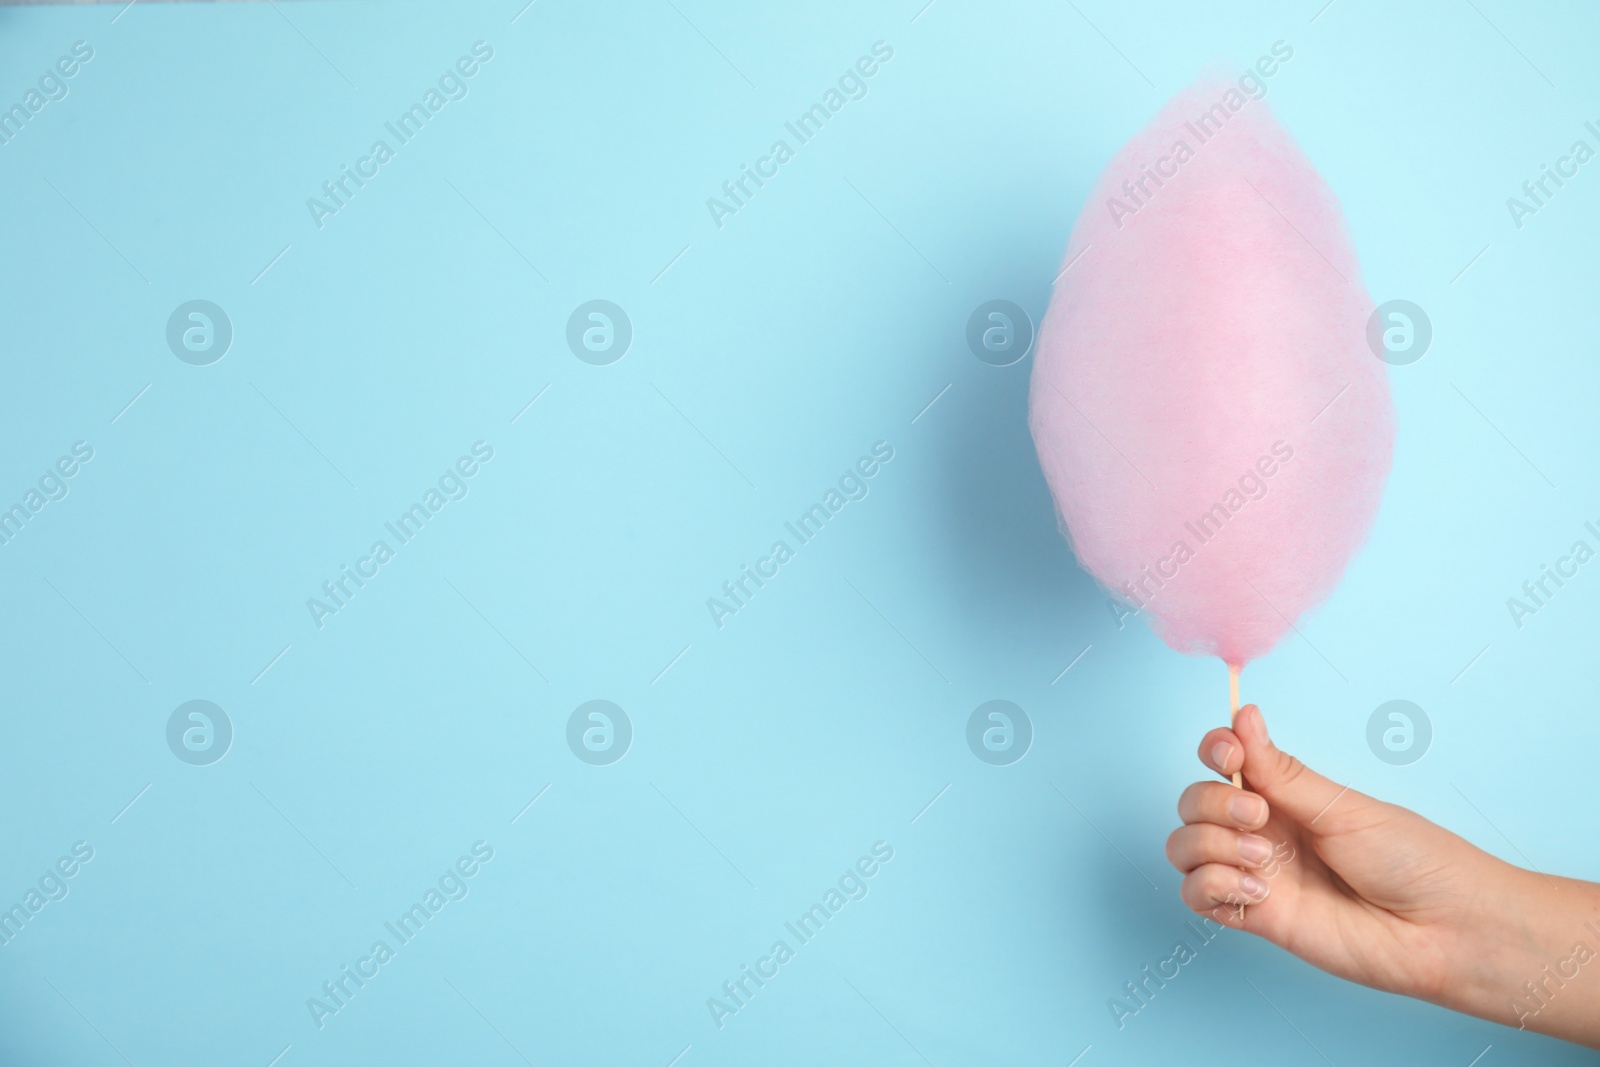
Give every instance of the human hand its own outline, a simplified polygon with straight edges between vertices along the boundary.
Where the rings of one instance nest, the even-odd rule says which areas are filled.
[[[1211,780],[1189,786],[1178,801],[1183,825],[1168,838],[1167,856],[1183,875],[1182,898],[1193,910],[1227,926],[1259,935],[1331,974],[1373,987],[1600,1047],[1600,972],[1585,983],[1575,982],[1575,941],[1600,949],[1600,886],[1544,876],[1505,863],[1416,813],[1337,785],[1273,746],[1258,708],[1241,708],[1235,729],[1215,728],[1201,741],[1200,761],[1226,778],[1242,769],[1247,790]],[[1568,979],[1544,980],[1553,970]]]

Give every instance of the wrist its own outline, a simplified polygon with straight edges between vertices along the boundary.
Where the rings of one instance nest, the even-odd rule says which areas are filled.
[[[1460,947],[1459,971],[1464,978],[1446,1006],[1506,1025],[1593,1044],[1600,1038],[1600,885],[1540,874],[1496,862],[1503,868],[1479,882],[1480,894],[1470,912]]]

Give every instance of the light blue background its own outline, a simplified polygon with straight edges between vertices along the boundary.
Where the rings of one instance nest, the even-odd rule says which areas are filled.
[[[1218,5],[935,1],[788,5],[496,3],[243,4],[0,10],[0,100],[8,105],[79,38],[96,56],[0,155],[4,388],[0,392],[0,497],[8,506],[80,438],[96,456],[0,555],[6,633],[0,901],[9,905],[78,839],[96,856],[0,955],[0,1059],[8,1064],[667,1063],[1098,1064],[1457,1064],[1585,1063],[1592,1053],[1342,983],[1243,935],[1225,933],[1120,1031],[1106,1001],[1169,951],[1189,918],[1162,849],[1201,734],[1226,716],[1224,668],[1171,653],[1141,625],[1120,630],[1059,536],[1024,423],[1029,361],[994,369],[965,348],[968,312],[995,297],[1041,315],[1073,220],[1098,170],[1163,101],[1212,60],[1240,69],[1282,39],[1294,48],[1268,99],[1344,200],[1374,298],[1417,301],[1436,329],[1424,360],[1390,371],[1401,422],[1394,472],[1370,541],[1332,600],[1244,679],[1285,745],[1337,780],[1415,808],[1512,862],[1597,879],[1595,563],[1519,631],[1504,602],[1598,519],[1593,322],[1600,163],[1592,163],[1519,231],[1504,202],[1600,118],[1596,13],[1579,4],[1354,1]],[[896,451],[870,487],[720,631],[704,604],[879,439]],[[305,1004],[478,839],[496,850],[470,887],[319,1031]],[[496,458],[321,631],[304,604],[478,439]],[[880,839],[895,859],[721,1031],[704,1003]],[[496,57],[320,231],[304,204],[480,38]],[[880,39],[895,58],[720,231],[704,203]],[[1021,763],[989,767],[965,747],[966,716],[995,697],[1026,708],[1037,736]],[[237,734],[221,763],[189,767],[165,746],[168,714],[195,697],[224,706]],[[236,339],[216,365],[182,364],[164,344],[167,315],[193,297],[225,307]],[[593,697],[625,707],[636,736],[620,763],[590,767],[565,746],[567,715]],[[625,307],[636,337],[614,366],[580,363],[563,342],[570,311],[596,297]],[[1422,705],[1436,736],[1420,763],[1389,767],[1366,748],[1368,714],[1393,697]]]

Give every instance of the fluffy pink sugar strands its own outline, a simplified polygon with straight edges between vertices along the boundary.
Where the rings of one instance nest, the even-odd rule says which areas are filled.
[[[1372,307],[1336,198],[1262,100],[1248,98],[1229,82],[1203,80],[1177,95],[1110,163],[1080,215],[1038,341],[1031,383],[1030,424],[1042,467],[1078,559],[1119,599],[1148,614],[1157,633],[1177,651],[1217,655],[1236,669],[1269,651],[1302,615],[1328,595],[1367,533],[1390,465],[1395,425],[1384,365],[1364,342]]]

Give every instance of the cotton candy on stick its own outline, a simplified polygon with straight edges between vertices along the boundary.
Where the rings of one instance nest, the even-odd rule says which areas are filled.
[[[1371,305],[1336,198],[1268,108],[1232,82],[1205,79],[1179,94],[1111,160],[1078,219],[1037,343],[1031,386],[1030,424],[1042,466],[1071,543],[1082,565],[1179,652],[1218,655],[1228,666],[1236,715],[1238,670],[1267,651],[1334,587],[1376,513],[1392,454],[1394,420],[1384,367],[1364,341]]]

